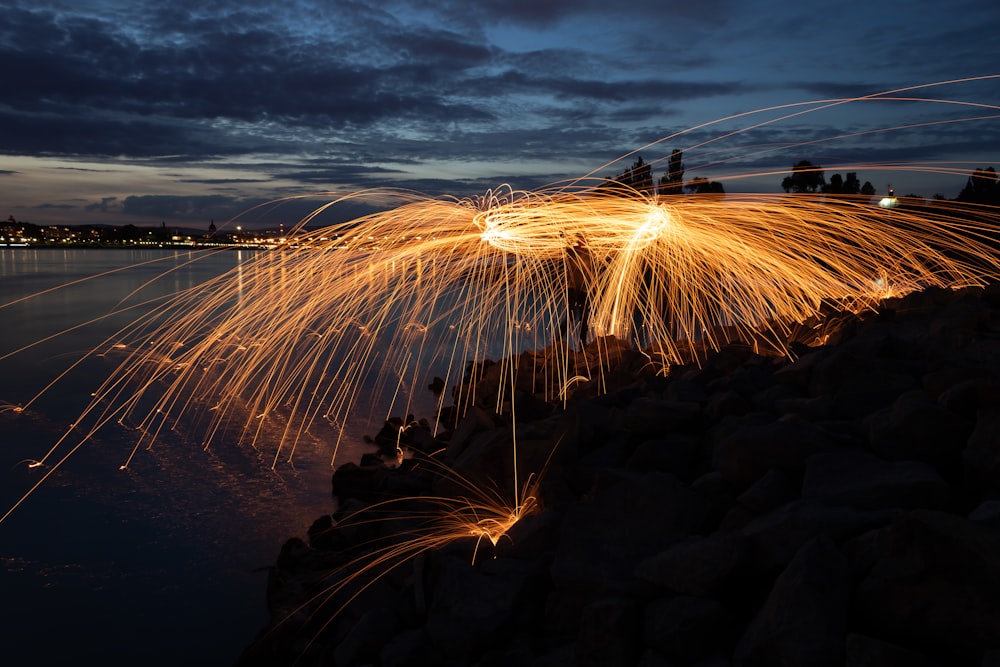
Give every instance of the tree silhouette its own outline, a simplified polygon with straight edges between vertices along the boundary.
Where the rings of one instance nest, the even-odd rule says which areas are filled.
[[[998,175],[992,166],[983,169],[977,168],[969,178],[966,185],[957,197],[958,201],[970,203],[992,205],[1000,204],[1000,183],[998,183]]]
[[[698,194],[724,194],[724,188],[721,182],[711,181],[703,177],[697,177],[684,186],[689,193]]]
[[[671,154],[668,164],[668,169],[658,182],[658,193],[662,195],[681,194],[683,189],[683,178],[684,174],[683,153],[680,149],[674,149]]]
[[[829,182],[821,186],[821,191],[826,194],[836,194],[853,195],[862,194],[870,197],[875,194],[875,188],[868,180],[862,185],[855,172],[848,172],[844,178],[839,174],[834,174],[830,177]]]
[[[822,169],[817,165],[813,165],[809,160],[801,160],[792,167],[792,175],[784,178],[782,182],[782,187],[786,193],[791,192],[798,193],[815,192],[820,189],[825,185],[825,181]]]
[[[653,182],[651,170],[651,165],[645,162],[641,156],[638,156],[632,166],[610,180],[608,186],[648,193],[653,195]]]

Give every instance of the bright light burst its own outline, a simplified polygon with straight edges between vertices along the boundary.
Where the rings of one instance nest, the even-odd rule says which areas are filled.
[[[50,472],[103,427],[114,422],[136,429],[135,446],[124,465],[168,430],[181,429],[208,447],[217,442],[245,444],[267,452],[274,464],[291,460],[303,438],[327,440],[332,462],[349,420],[425,411],[432,420],[454,401],[460,414],[472,401],[476,374],[465,371],[492,358],[501,365],[493,409],[515,420],[513,394],[523,378],[540,370],[520,353],[529,350],[548,351],[541,397],[554,403],[566,400],[569,390],[615,363],[609,350],[624,344],[643,350],[656,372],[667,373],[673,364],[694,360],[728,342],[741,341],[787,353],[788,332],[831,305],[856,311],[874,306],[882,298],[932,286],[951,288],[981,285],[1000,276],[996,249],[999,212],[940,202],[916,208],[881,209],[866,198],[746,194],[661,196],[605,187],[601,180],[590,177],[528,193],[503,187],[477,198],[430,198],[394,189],[334,196],[290,235],[290,242],[230,272],[161,303],[94,351],[119,361],[74,426],[39,461]],[[514,476],[513,501],[438,513],[452,527],[438,532],[494,541],[534,505]],[[907,89],[873,96],[778,107],[780,117],[748,126],[744,132],[805,113],[849,103],[908,102]],[[385,211],[311,231],[328,208],[360,197],[383,200]],[[567,295],[575,285],[589,295],[589,340],[579,341],[568,331],[579,317]],[[424,387],[433,374],[457,391],[427,403]],[[945,123],[996,118],[997,107],[950,101],[977,114]],[[951,167],[898,165],[891,168],[951,171]],[[684,132],[660,140],[678,142]],[[810,343],[824,342],[819,331]]]

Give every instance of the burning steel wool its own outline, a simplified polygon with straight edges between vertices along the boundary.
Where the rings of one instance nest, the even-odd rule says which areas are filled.
[[[522,360],[525,350],[547,350],[546,380],[537,392],[540,399],[559,405],[580,382],[599,381],[623,345],[641,352],[661,375],[735,340],[790,355],[792,330],[803,344],[822,344],[830,330],[810,323],[828,307],[856,312],[875,307],[880,300],[930,287],[957,289],[1000,279],[1000,210],[942,201],[915,207],[882,208],[860,195],[660,194],[590,176],[535,192],[502,187],[474,198],[431,198],[393,189],[334,196],[290,234],[288,242],[220,276],[158,302],[90,353],[115,364],[75,423],[32,465],[42,470],[30,488],[0,519],[5,519],[75,451],[108,425],[119,424],[135,430],[134,446],[122,467],[169,431],[179,430],[205,447],[239,444],[264,452],[274,465],[292,460],[304,439],[323,441],[333,462],[350,419],[426,412],[432,433],[451,427],[474,400],[477,367],[495,360],[493,411],[516,423],[514,395],[520,376],[539,372]],[[434,471],[452,481],[452,495],[421,499],[421,509],[404,517],[412,528],[349,566],[352,573],[377,574],[427,550],[465,539],[497,544],[520,519],[538,509],[542,463],[525,478],[518,474],[518,441],[512,435],[510,487],[500,491],[438,465]],[[747,131],[813,111],[851,103],[907,102],[909,89],[860,98],[789,105],[777,119],[750,125]],[[361,198],[382,203],[383,210],[344,223],[318,226],[329,207]],[[949,102],[977,114],[941,123],[996,119],[996,106]],[[347,525],[379,520],[380,504],[344,520]],[[947,165],[894,165],[888,169],[959,172]],[[431,375],[445,388],[431,403],[422,402]],[[326,592],[332,597],[346,584],[331,583]],[[23,413],[37,397],[10,409]],[[679,141],[683,132],[660,141]]]

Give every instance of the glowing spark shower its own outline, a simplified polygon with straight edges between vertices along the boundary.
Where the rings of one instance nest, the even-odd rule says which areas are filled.
[[[241,296],[234,299],[233,275],[225,275],[161,304],[110,340],[101,353],[121,358],[77,424],[41,461],[45,462],[112,421],[134,427],[137,435],[134,451],[153,445],[163,430],[179,427],[200,435],[204,446],[229,439],[260,448],[273,444],[273,461],[293,458],[297,443],[308,434],[330,436],[332,458],[345,421],[374,395],[391,397],[382,414],[412,413],[418,390],[432,369],[449,387],[459,383],[464,366],[490,359],[511,359],[524,350],[554,348],[563,360],[546,392],[547,400],[563,400],[559,391],[578,375],[574,346],[563,340],[561,326],[567,317],[567,239],[585,238],[594,269],[587,272],[593,337],[615,336],[650,352],[661,370],[732,340],[765,341],[780,349],[787,328],[818,313],[825,302],[865,309],[884,297],[928,286],[958,287],[981,284],[998,274],[995,252],[986,242],[989,228],[963,220],[962,211],[943,206],[932,215],[895,210],[890,216],[859,199],[816,200],[782,196],[734,195],[720,199],[695,195],[653,199],[591,189],[572,193],[508,192],[503,200],[457,201],[418,199],[339,228],[298,234],[296,249],[260,255],[249,272],[243,268]],[[278,441],[262,441],[265,425],[281,425]],[[503,361],[507,388],[523,370]],[[511,396],[501,388],[494,410],[500,412]],[[450,397],[444,392],[434,408],[439,411]]]
[[[496,359],[500,375],[488,409],[516,421],[513,396],[522,385],[549,402],[562,403],[579,385],[599,382],[623,345],[643,350],[655,372],[668,373],[672,365],[694,360],[732,340],[788,354],[789,333],[830,306],[857,311],[874,306],[880,299],[932,286],[954,288],[984,284],[1000,276],[996,250],[1000,213],[944,201],[919,208],[880,209],[866,197],[741,194],[659,196],[617,187],[592,176],[530,193],[501,187],[478,198],[431,198],[393,189],[330,196],[276,251],[258,253],[249,264],[156,304],[92,352],[116,363],[77,421],[33,464],[45,471],[0,522],[76,450],[107,425],[120,424],[135,431],[134,447],[122,465],[175,429],[205,446],[240,444],[264,451],[275,466],[293,459],[303,439],[326,441],[332,462],[349,420],[416,414],[429,417],[434,431],[451,426],[476,399],[477,367]],[[515,474],[511,499],[479,503],[440,500],[433,534],[393,554],[409,554],[459,536],[495,542],[536,503]],[[308,232],[332,206],[357,198],[383,201],[387,210]],[[754,129],[804,113],[849,103],[912,102],[887,94],[777,108],[784,116],[749,126]],[[432,401],[424,388],[437,375],[448,390]],[[817,329],[799,343],[822,344],[827,331]],[[574,288],[586,293],[583,311],[568,298]],[[984,105],[954,104],[975,107],[976,117],[942,122],[984,120]],[[28,411],[36,397],[15,408]],[[679,141],[682,132],[661,141]]]

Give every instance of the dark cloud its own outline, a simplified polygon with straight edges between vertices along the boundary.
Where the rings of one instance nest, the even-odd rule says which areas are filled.
[[[474,12],[469,12],[469,5],[462,0],[425,0],[403,3],[391,1],[381,3],[390,6],[408,5],[417,6],[438,12],[456,22],[462,21],[475,24],[490,23],[507,23],[538,28],[547,28],[569,19],[582,17],[591,20],[611,16],[620,18],[624,11],[640,22],[646,17],[663,15],[677,21],[717,22],[728,13],[727,9],[733,4],[730,0],[703,0],[699,2],[664,3],[660,0],[632,0],[625,6],[604,0],[480,0],[476,3]]]
[[[227,185],[257,183],[263,183],[268,182],[268,179],[233,178],[209,178],[197,179],[179,178],[178,183],[187,183],[207,185]]]
[[[243,199],[231,196],[217,195],[186,196],[181,195],[130,195],[121,201],[121,214],[127,217],[155,220],[176,220],[181,219],[197,221],[224,220],[234,217],[262,203],[260,199]]]
[[[298,44],[285,35],[262,29],[234,33],[218,22],[190,35],[179,45],[144,44],[116,30],[114,25],[91,20],[61,19],[53,13],[20,11],[12,13],[0,57],[5,64],[0,79],[6,95],[0,150],[13,153],[50,152],[102,155],[229,154],[233,152],[275,152],[282,142],[260,138],[262,133],[223,127],[228,123],[279,125],[286,132],[297,127],[300,133],[368,126],[391,119],[433,119],[434,123],[490,120],[490,112],[467,103],[442,99],[430,89],[445,75],[441,65],[450,62],[455,69],[482,62],[487,50],[437,30],[398,41],[406,45],[387,69],[367,61],[363,53],[332,53],[329,45]],[[45,39],[14,39],[14,35],[45,35]]]
[[[204,157],[244,154],[281,154],[307,147],[310,139],[322,147],[330,133],[378,131],[380,135],[439,132],[442,127],[504,123],[499,111],[525,105],[517,96],[545,96],[565,105],[634,104],[655,98],[669,102],[714,96],[733,88],[732,83],[678,82],[645,78],[629,78],[613,81],[579,76],[573,72],[592,59],[581,52],[546,50],[528,54],[509,54],[483,43],[479,36],[417,24],[385,23],[378,34],[348,28],[336,34],[289,35],[258,7],[226,14],[225,21],[193,18],[186,10],[161,9],[142,32],[111,21],[38,10],[12,9],[5,22],[0,84],[8,93],[0,114],[0,151],[15,154],[170,156]],[[535,10],[555,16],[572,8],[566,3],[543,3]]]
[[[936,5],[920,15],[894,16],[886,0],[875,0],[856,11],[804,2],[771,13],[731,0],[672,3],[636,0],[624,8],[604,0],[481,0],[473,8],[458,0],[362,0],[214,3],[192,0],[154,3],[143,0],[3,0],[0,28],[0,155],[52,157],[159,168],[158,177],[174,179],[180,198],[114,188],[88,194],[88,201],[114,194],[116,201],[91,211],[140,216],[191,215],[238,207],[259,193],[296,194],[312,189],[403,185],[435,192],[481,189],[487,176],[539,183],[549,176],[584,173],[659,138],[677,133],[676,147],[695,147],[714,156],[703,163],[730,167],[779,154],[758,147],[802,144],[870,128],[960,114],[951,107],[921,114],[903,107],[865,118],[858,112],[790,120],[730,136],[725,150],[713,139],[734,129],[713,123],[705,133],[684,130],[749,110],[800,100],[850,98],[906,85],[976,73],[992,65],[981,44],[967,37],[970,25],[992,33],[1000,28],[1000,15],[968,11],[983,5],[962,0],[951,9]],[[962,126],[954,138],[936,137],[943,151],[976,144]],[[914,147],[910,141],[892,146],[871,140],[854,143],[895,154]],[[842,142],[813,144],[817,152],[848,149]],[[434,169],[468,177],[441,179]],[[986,86],[980,85],[968,98],[981,99]],[[926,90],[912,94],[931,98],[940,91]],[[934,59],[913,57],[933,51]],[[739,149],[752,156],[740,162]]]
[[[333,184],[352,183],[360,185],[367,182],[371,184],[387,182],[397,178],[404,173],[398,169],[390,169],[376,166],[358,165],[337,165],[314,169],[284,172],[281,177],[288,179],[305,183],[326,184]]]
[[[246,151],[247,147],[234,146],[222,137],[211,137],[197,125],[177,120],[157,120],[101,114],[99,110],[62,109],[63,114],[52,110],[42,113],[11,112],[0,107],[0,153],[30,155],[34,154],[108,157],[121,156],[146,157],[176,155],[195,156],[235,154]]]

